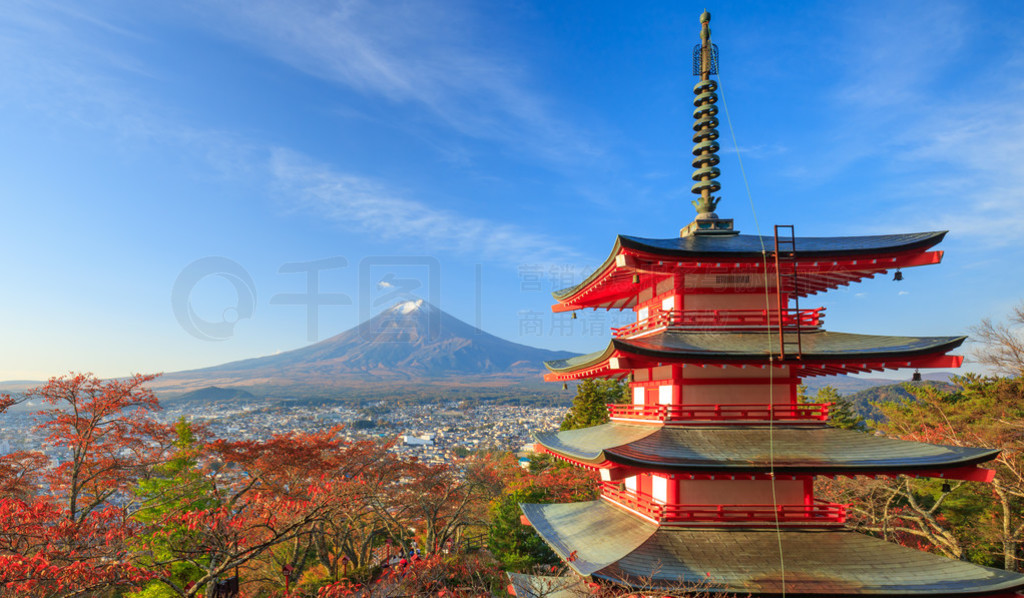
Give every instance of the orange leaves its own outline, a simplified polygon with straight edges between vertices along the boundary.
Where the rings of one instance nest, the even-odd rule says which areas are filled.
[[[353,595],[361,591],[362,584],[355,583],[348,580],[341,581],[329,584],[320,588],[317,593],[317,598],[341,598]]]
[[[0,393],[0,413],[4,413],[8,409],[17,402],[12,398],[10,394]]]
[[[38,413],[42,421],[38,428],[48,432],[46,443],[69,451],[72,458],[47,473],[46,477],[52,489],[67,496],[68,516],[77,521],[112,500],[122,498],[138,473],[157,459],[169,435],[166,428],[156,423],[150,415],[159,408],[155,395],[144,385],[156,377],[149,375],[136,375],[122,380],[101,380],[89,374],[72,374],[51,378],[45,385],[28,391],[27,397],[40,399],[55,408]]]
[[[65,511],[52,500],[35,499],[30,502],[0,498],[0,521],[3,527],[0,544],[0,583],[17,596],[55,596],[88,592],[93,589],[125,584],[136,584],[149,578],[151,574],[127,561],[122,549],[123,540],[133,532],[114,508],[97,511],[77,521],[70,520]]]

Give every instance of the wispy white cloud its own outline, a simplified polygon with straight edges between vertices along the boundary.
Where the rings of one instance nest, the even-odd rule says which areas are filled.
[[[212,31],[232,38],[318,78],[339,83],[364,94],[396,104],[419,106],[448,128],[462,135],[508,144],[514,150],[559,163],[574,162],[601,154],[601,150],[581,132],[559,117],[544,94],[531,88],[525,67],[500,54],[495,40],[479,37],[486,29],[484,20],[459,2],[450,2],[441,7],[433,3],[386,0],[353,0],[341,3],[306,1],[255,0],[248,2],[200,2],[193,6]]]
[[[102,44],[93,43],[89,38],[96,36],[126,37],[128,33],[95,17],[88,18],[53,4],[13,1],[0,4],[0,102],[53,114],[63,120],[70,119],[87,126],[103,125],[115,114],[119,114],[121,105],[131,97],[127,90],[115,91],[117,74],[128,72],[136,74],[145,73],[143,68],[135,59],[111,51]]]
[[[980,19],[970,5],[939,1],[928,4],[928,11],[910,3],[887,6],[883,16],[856,6],[839,15],[847,33],[836,41],[837,84],[821,97],[830,102],[835,116],[826,133],[834,141],[807,155],[797,175],[823,181],[839,175],[854,163],[869,170],[864,173],[865,205],[874,212],[871,232],[889,231],[912,222],[917,229],[949,229],[954,236],[971,235],[984,246],[1005,245],[1024,237],[1024,107],[1019,100],[1024,88],[1019,82],[1024,73],[1021,48],[1014,31],[1003,31],[1001,42],[993,23]],[[990,45],[1001,49],[982,64],[975,58]]]
[[[449,251],[496,261],[565,259],[575,254],[542,235],[532,234],[512,225],[439,209],[407,197],[411,193],[355,173],[342,173],[288,148],[271,147],[263,141],[228,131],[191,126],[170,107],[136,95],[116,71],[144,72],[141,66],[113,58],[103,45],[90,39],[92,29],[107,35],[129,37],[135,34],[95,17],[46,5],[21,4],[0,9],[7,28],[0,27],[0,48],[9,49],[8,56],[24,55],[24,62],[0,59],[0,72],[11,85],[0,84],[0,100],[22,94],[27,98],[46,98],[47,104],[32,107],[59,120],[72,120],[77,125],[108,132],[130,144],[152,144],[174,148],[212,168],[222,176],[242,180],[268,180],[289,205],[332,219],[346,229],[390,240],[413,241],[434,251]],[[354,85],[397,100],[416,100],[453,111],[458,84],[472,91],[470,83],[457,76],[449,83],[442,64],[434,64],[434,75],[417,74],[414,65],[395,61],[377,46],[371,27],[363,31],[364,19],[383,19],[382,15],[357,4],[336,10],[335,16],[318,25],[309,6],[299,8],[300,19],[284,26],[282,33],[300,38],[302,26],[313,27],[324,45],[332,32],[353,38],[334,49],[343,55],[350,51],[361,55],[353,60],[319,55],[314,47],[305,55],[311,60],[327,60],[324,67]],[[513,87],[502,88],[494,81],[474,93],[485,97],[488,85],[511,106],[519,97],[524,105],[537,102]],[[253,5],[251,19],[269,19],[282,7],[268,4]],[[539,110],[521,108],[521,119],[541,128],[548,119]],[[413,27],[420,13],[397,10],[397,27]],[[367,14],[349,23],[347,13],[360,10]],[[47,47],[52,40],[52,55],[35,51],[38,46]]]
[[[893,156],[906,167],[925,164],[936,168],[926,180],[902,189],[897,198],[913,200],[916,205],[929,204],[930,209],[920,211],[920,221],[929,223],[932,228],[949,229],[955,234],[969,235],[986,246],[1017,245],[1024,236],[1024,106],[1015,101],[997,100],[991,101],[976,98],[946,105],[925,112],[905,133],[905,149]],[[1015,83],[1016,90],[995,90],[1003,97],[1020,95],[1023,90]]]
[[[275,187],[289,207],[329,219],[340,227],[387,240],[400,240],[406,243],[413,242],[432,251],[448,252],[508,263],[542,262],[575,257],[575,252],[543,236],[528,232],[516,226],[435,208],[406,196],[404,192],[374,179],[339,172],[288,149],[277,149],[272,152],[270,168]]]

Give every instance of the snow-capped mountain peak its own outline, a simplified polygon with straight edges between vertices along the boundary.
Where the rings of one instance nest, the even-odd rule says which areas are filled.
[[[423,309],[425,304],[424,299],[419,299],[417,300],[412,300],[399,303],[392,307],[392,310],[404,315]]]

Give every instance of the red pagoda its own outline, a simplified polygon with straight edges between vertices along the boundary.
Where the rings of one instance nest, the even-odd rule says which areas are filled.
[[[797,403],[798,385],[808,377],[910,368],[959,367],[963,357],[949,355],[966,337],[874,336],[823,330],[823,308],[800,309],[799,299],[895,270],[939,263],[943,252],[933,250],[946,233],[933,232],[857,237],[794,237],[792,226],[776,226],[774,236],[742,235],[716,213],[719,169],[716,94],[717,50],[710,40],[709,13],[701,14],[701,44],[694,49],[695,93],[693,167],[696,219],[674,238],[656,239],[619,236],[608,259],[579,285],[556,293],[556,313],[586,308],[635,310],[637,322],[614,330],[608,347],[595,353],[549,363],[548,381],[565,382],[594,377],[627,379],[633,404],[610,406],[610,423],[590,428],[537,435],[539,449],[574,464],[600,471],[601,499],[592,502],[521,506],[527,520],[566,563],[581,576],[608,580],[642,590],[691,584],[736,595],[1012,596],[1024,583],[1022,576],[900,546],[845,529],[846,506],[815,498],[815,476],[909,476],[990,482],[994,472],[979,467],[999,451],[901,441],[828,426],[828,405]]]

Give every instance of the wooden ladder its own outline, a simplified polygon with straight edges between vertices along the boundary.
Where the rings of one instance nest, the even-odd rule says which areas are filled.
[[[796,259],[795,229],[793,225],[774,225],[774,255],[776,282],[778,318],[779,353],[781,361],[785,359],[788,353],[798,359],[802,357],[801,325],[799,308],[798,277]],[[795,312],[795,334],[791,334],[788,340],[785,333],[784,318],[785,311],[788,306],[788,298],[791,294],[793,299]],[[780,236],[781,229],[788,229],[788,235],[785,230]]]

